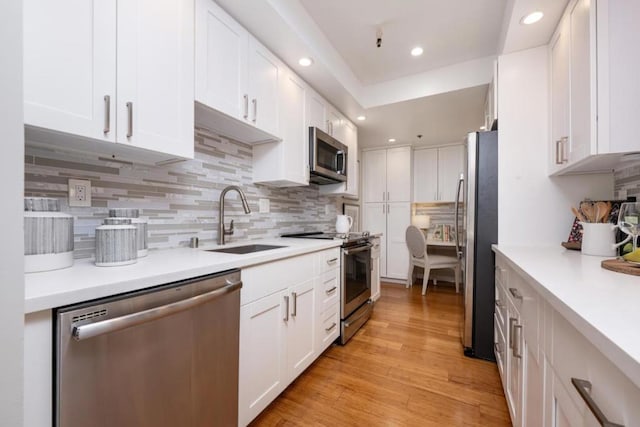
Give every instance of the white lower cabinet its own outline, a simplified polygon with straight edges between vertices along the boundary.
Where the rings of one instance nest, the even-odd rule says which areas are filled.
[[[239,398],[239,426],[247,425],[264,409],[339,336],[339,248],[335,248],[247,268],[242,270],[243,287],[241,293],[240,330]]]
[[[639,425],[640,415],[640,389],[583,335],[534,290],[536,285],[518,274],[512,263],[501,255],[496,254],[496,310],[494,320],[494,340],[496,357],[513,426],[536,427],[593,427],[603,425],[589,408],[585,400],[590,397],[609,422],[629,427]],[[585,389],[584,396],[578,391],[579,385]],[[579,380],[588,381],[589,386]]]
[[[380,296],[380,265],[381,245],[381,241],[380,237],[376,237],[372,239],[372,247],[371,251],[372,261],[371,286],[371,297],[372,301],[376,301]]]

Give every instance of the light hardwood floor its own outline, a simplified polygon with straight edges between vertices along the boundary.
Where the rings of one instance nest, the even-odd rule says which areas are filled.
[[[345,347],[333,345],[252,422],[253,426],[510,426],[509,416],[496,364],[464,357],[460,342],[460,324],[462,320],[461,296],[450,286],[429,287],[426,297],[421,295],[421,283],[416,283],[410,290],[401,285],[383,284],[380,298],[375,306],[373,316]]]

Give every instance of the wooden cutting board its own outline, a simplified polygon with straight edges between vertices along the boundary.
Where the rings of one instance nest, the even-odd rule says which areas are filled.
[[[640,276],[640,266],[635,266],[624,261],[625,260],[613,259],[609,259],[601,262],[602,268],[612,271],[631,275]]]

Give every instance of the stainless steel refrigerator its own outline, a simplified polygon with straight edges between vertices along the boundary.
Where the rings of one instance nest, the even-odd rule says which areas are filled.
[[[495,294],[494,275],[494,255],[490,245],[497,243],[498,231],[498,135],[497,131],[470,133],[467,138],[467,158],[466,173],[461,174],[457,187],[456,219],[456,249],[462,261],[464,276],[464,320],[462,330],[462,341],[465,355],[488,360],[496,360],[493,350],[494,336],[493,322]]]

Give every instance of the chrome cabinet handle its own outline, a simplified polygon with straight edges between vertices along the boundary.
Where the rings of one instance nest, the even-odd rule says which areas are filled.
[[[562,157],[561,150],[562,139],[559,139],[555,141],[556,145],[556,151],[555,153],[556,157],[555,164],[560,165],[564,164],[563,163]]]
[[[562,148],[561,153],[562,151],[562,158],[561,156],[562,163],[568,162],[568,154],[567,156],[568,150],[567,146],[568,142],[568,137],[566,136],[561,138],[562,144]]]
[[[244,119],[248,119],[248,113],[249,115],[248,108],[249,108],[248,106],[249,98],[247,94],[245,94],[243,95],[244,105],[244,112],[243,117]]]
[[[519,300],[523,300],[523,296],[522,296],[517,288],[509,288],[509,291],[514,298]]]
[[[285,312],[285,316],[283,319],[286,323],[289,319],[289,296],[284,295],[286,296],[284,296],[285,306],[286,304]]]
[[[387,199],[385,200],[390,201],[390,194],[387,190]]]
[[[104,127],[103,132],[106,136],[110,131],[110,96],[105,94],[104,99],[105,106],[104,121]]]
[[[499,343],[495,342],[497,343],[494,343],[494,352],[498,354],[502,354],[502,349],[500,347]]]
[[[126,103],[127,111],[127,115],[128,121],[127,132],[126,137],[128,138],[132,137],[133,131],[133,104],[132,102],[128,102]]]
[[[292,297],[293,301],[292,306],[292,314],[291,312],[292,317],[296,317],[297,313],[297,294],[296,292],[292,292]]]
[[[332,258],[334,259],[327,260],[326,263],[330,265],[336,263],[338,258]]]
[[[326,294],[328,295],[334,292],[337,288],[336,286],[332,287],[331,289],[325,290]]]
[[[495,306],[499,308],[505,307],[504,306],[504,304],[498,299],[496,299],[495,302]]]
[[[514,333],[514,326],[517,319],[512,317],[510,318],[509,319],[509,348],[512,349],[514,348],[514,339],[513,341]]]
[[[593,399],[591,395],[592,385],[589,381],[581,379],[575,378],[571,378],[572,383],[591,411],[601,426],[606,427],[624,427],[623,425],[614,423],[608,420],[608,419],[600,409],[597,404]]]
[[[325,328],[325,330],[327,333],[333,330],[337,325],[336,321],[335,323],[334,321],[333,323],[329,328]]]
[[[522,325],[514,325],[514,335],[517,331],[517,338],[514,343],[513,348],[513,354],[515,358],[521,359],[522,357]]]
[[[386,192],[384,191],[382,192],[383,196],[383,201],[386,201],[386,197],[385,199],[386,195]]]
[[[225,286],[193,297],[142,311],[89,324],[78,326],[74,326],[72,330],[72,336],[76,341],[80,341],[101,335],[117,331],[152,321],[198,306],[239,289],[243,286],[241,281],[233,281],[227,280]]]
[[[330,133],[330,121],[328,120],[326,120],[326,129],[327,133],[331,134]]]
[[[257,119],[257,115],[258,109],[257,104],[257,100],[255,97],[253,100],[252,98],[253,112],[253,120],[252,118],[253,123],[256,123]]]

